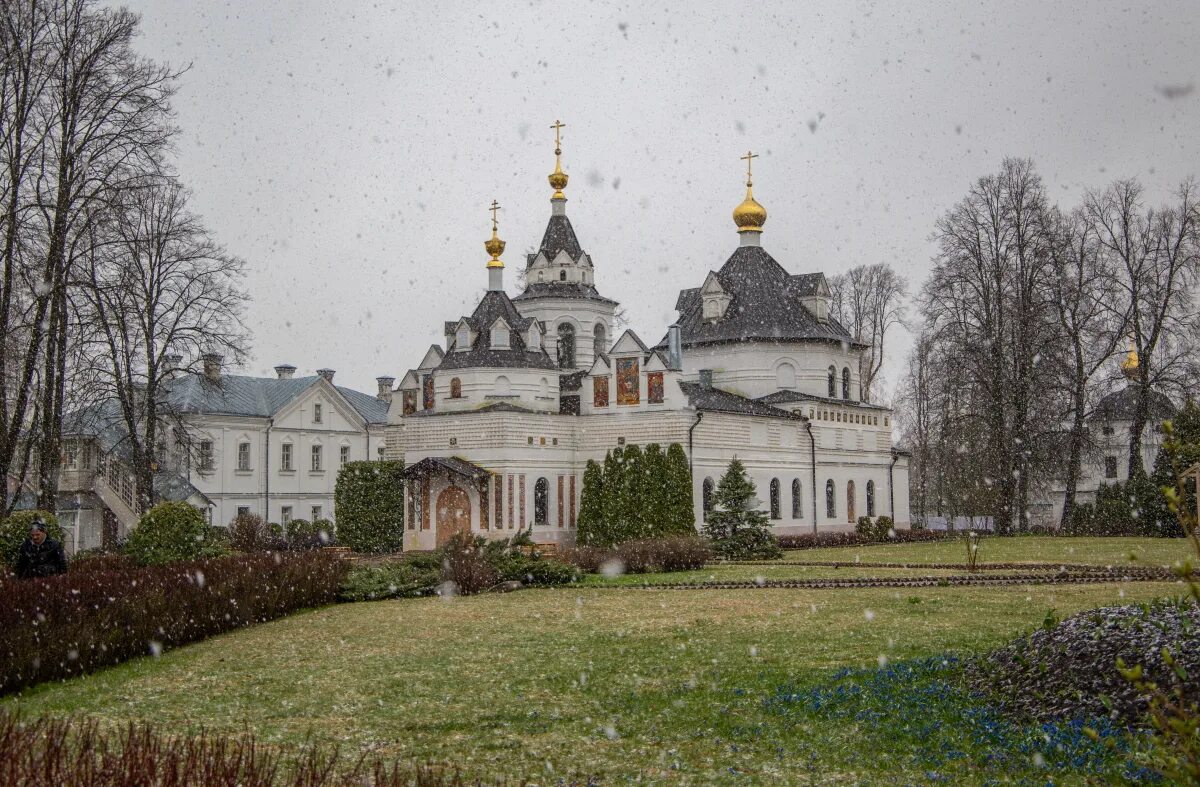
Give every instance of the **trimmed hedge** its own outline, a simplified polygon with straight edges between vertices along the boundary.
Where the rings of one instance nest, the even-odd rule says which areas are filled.
[[[403,463],[392,461],[359,461],[346,463],[339,471],[335,489],[335,509],[338,542],[358,553],[387,553],[401,551],[403,543],[404,513],[403,480]]]
[[[712,548],[707,540],[693,536],[671,536],[665,538],[631,541],[610,549],[583,546],[565,549],[559,553],[561,558],[587,573],[598,573],[602,567],[615,561],[620,564],[624,573],[671,572],[701,569],[712,556]]]
[[[225,552],[225,546],[205,521],[204,516],[197,508],[183,501],[159,503],[142,515],[133,531],[129,535],[124,551],[142,565],[159,565],[173,562],[217,557]]]
[[[931,531],[920,529],[894,529],[893,534],[880,537],[873,534],[864,534],[856,532],[835,532],[809,533],[790,535],[781,535],[776,538],[781,548],[787,550],[797,550],[817,548],[855,546],[890,543],[906,543],[935,541],[960,537],[962,532]]]
[[[45,681],[67,678],[245,626],[281,617],[297,610],[333,602],[348,567],[338,556],[325,552],[238,555],[209,560],[115,571],[85,571],[37,580],[0,580],[0,695]]]
[[[53,513],[39,510],[15,512],[0,523],[0,563],[10,567],[14,566],[21,546],[28,537],[34,518],[40,518],[45,523],[48,537],[57,541],[61,544],[64,542],[64,532],[58,523],[57,517]]]

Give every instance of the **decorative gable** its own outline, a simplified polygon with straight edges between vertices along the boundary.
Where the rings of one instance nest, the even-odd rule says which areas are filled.
[[[823,273],[810,275],[812,283],[810,287],[810,292],[801,298],[802,305],[822,323],[828,322],[829,316],[829,303],[831,292],[827,281]]]
[[[722,286],[715,273],[710,271],[700,291],[702,306],[702,316],[705,321],[718,321],[724,316],[731,299]]]
[[[472,329],[466,317],[463,317],[455,327],[454,351],[464,352],[470,349],[473,343],[474,338]]]
[[[613,356],[626,355],[636,355],[643,356],[648,352],[647,348],[634,331],[627,329],[621,336],[613,346],[609,354]]]
[[[497,318],[491,325],[489,329],[490,335],[490,346],[494,349],[510,349],[510,327],[506,321],[502,318]]]
[[[431,345],[418,367],[418,371],[432,370],[439,365],[444,357],[444,353],[440,347],[436,345]]]

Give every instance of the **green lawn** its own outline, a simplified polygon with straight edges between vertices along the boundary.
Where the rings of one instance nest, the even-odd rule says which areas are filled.
[[[581,585],[605,585],[636,586],[649,583],[678,582],[696,583],[703,582],[772,580],[812,580],[823,579],[929,577],[961,575],[965,571],[940,568],[901,569],[810,566],[771,565],[726,565],[714,564],[698,570],[664,573],[624,574],[609,577],[602,574],[591,574],[583,576]]]
[[[979,562],[1033,562],[1090,563],[1104,565],[1168,565],[1192,555],[1187,539],[1139,538],[1074,538],[1029,536],[1004,538],[996,537],[980,538]],[[785,560],[808,561],[946,563],[962,563],[967,560],[964,539],[948,541],[797,550],[786,552]]]
[[[914,743],[882,723],[780,713],[768,704],[785,686],[822,686],[835,668],[987,648],[1040,624],[1051,608],[1060,616],[1080,609],[1177,593],[1175,583],[1113,585],[844,590],[630,591],[542,590],[445,600],[437,598],[344,605],[307,612],[60,684],[46,685],[0,703],[32,713],[86,712],[111,723],[147,718],[168,731],[252,729],[268,742],[330,741],[349,749],[455,763],[470,775],[522,777],[548,782],[591,774],[609,783],[631,780],[678,783],[924,782],[932,777],[912,753]],[[940,766],[940,774],[955,782],[1015,778],[1025,771],[983,766],[969,755]]]

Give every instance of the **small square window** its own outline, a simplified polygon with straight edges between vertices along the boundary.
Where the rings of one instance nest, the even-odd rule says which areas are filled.
[[[617,438],[617,444],[622,446],[625,445],[626,439],[626,438],[622,436]]]
[[[383,461],[385,457],[385,447],[380,445],[377,449],[377,454],[379,461]]]
[[[311,516],[310,521],[315,522],[323,518],[323,511],[322,506],[318,505],[311,506]]]
[[[250,512],[250,508],[247,506],[237,506],[237,515],[240,519],[242,517],[248,516]]]

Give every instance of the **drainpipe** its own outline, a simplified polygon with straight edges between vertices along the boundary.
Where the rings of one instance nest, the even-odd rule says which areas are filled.
[[[688,435],[689,474],[693,473],[693,434],[694,430],[700,423],[703,417],[703,412],[697,412],[695,421],[689,428]]]
[[[900,455],[894,450],[892,452],[892,460],[889,466],[889,473],[888,477],[889,487],[889,506],[891,517],[895,523],[894,497],[893,474],[894,467]]]
[[[816,536],[818,529],[818,506],[817,471],[815,447],[815,438],[813,434],[811,422],[808,418],[804,418],[804,422],[810,439],[810,452],[811,464],[813,512],[814,512],[813,532]]]
[[[267,425],[265,433],[265,444],[263,465],[264,477],[264,513],[263,518],[266,523],[270,522],[269,500],[270,476],[270,434],[273,423],[273,417],[267,419]]]

